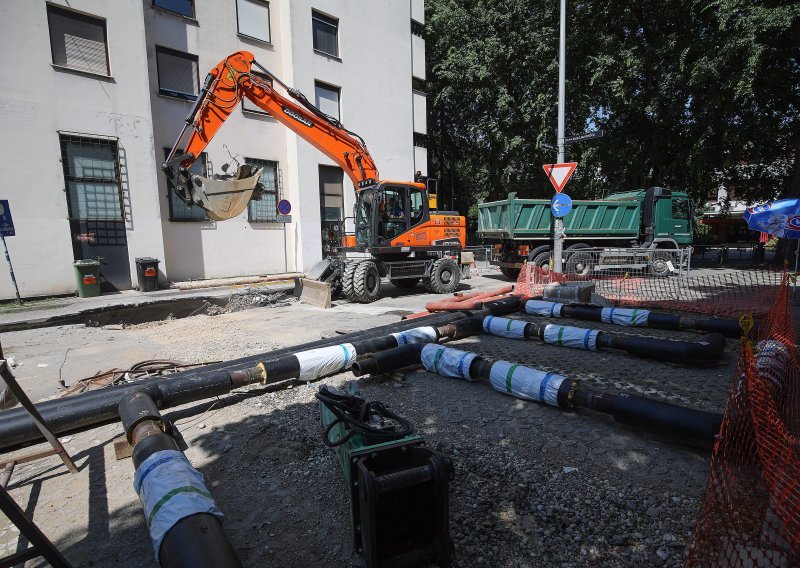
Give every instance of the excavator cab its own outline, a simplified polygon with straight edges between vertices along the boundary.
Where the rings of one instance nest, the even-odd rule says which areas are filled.
[[[356,246],[361,249],[377,247],[384,248],[403,246],[409,232],[430,220],[428,197],[424,184],[418,183],[383,181],[371,187],[359,191],[355,211]],[[424,233],[420,232],[417,237],[420,241],[427,240]]]

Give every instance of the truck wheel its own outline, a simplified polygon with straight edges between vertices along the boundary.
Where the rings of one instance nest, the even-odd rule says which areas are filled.
[[[535,256],[529,263],[534,265],[540,267],[543,272],[549,272],[550,268],[550,251],[543,251]]]
[[[353,288],[354,294],[358,303],[370,303],[375,301],[380,298],[381,279],[377,265],[371,261],[365,261],[357,264],[353,274]]]
[[[354,288],[354,272],[359,263],[360,262],[345,262],[341,283],[342,293],[347,300],[352,303],[357,303],[358,301]]]
[[[567,273],[583,276],[591,274],[595,263],[593,256],[590,252],[577,251],[573,253],[568,257],[567,264]]]
[[[418,277],[413,277],[411,278],[402,278],[390,279],[390,282],[395,286],[399,288],[410,289],[415,287],[419,282],[422,279]]]
[[[521,269],[517,268],[507,267],[502,267],[501,265],[500,269],[501,273],[506,277],[514,281],[518,279]]]
[[[669,275],[671,272],[667,263],[672,261],[673,265],[675,260],[673,254],[665,251],[661,251],[652,253],[649,270],[652,275],[664,277]]]
[[[423,279],[423,284],[426,289],[431,292],[440,294],[451,293],[456,289],[460,281],[460,273],[457,265],[455,261],[449,258],[442,258],[435,261],[431,267],[430,276]]]

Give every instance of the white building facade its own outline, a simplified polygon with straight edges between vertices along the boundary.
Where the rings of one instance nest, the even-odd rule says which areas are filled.
[[[330,159],[250,103],[234,111],[193,168],[211,176],[233,157],[264,166],[265,195],[234,219],[216,223],[170,194],[159,166],[181,130],[207,72],[227,55],[243,49],[287,84],[299,89],[327,114],[338,115],[345,126],[364,137],[384,179],[413,180],[415,172],[427,173],[425,114],[424,0],[371,1],[367,0],[99,0],[6,0],[0,4],[0,47],[6,55],[0,64],[5,80],[0,89],[0,169],[4,174],[0,198],[8,200],[17,235],[6,239],[22,297],[32,297],[75,293],[74,260],[101,257],[103,289],[122,290],[136,286],[136,257],[159,258],[159,280],[174,281],[303,271],[322,258],[338,235],[339,223],[352,215],[355,197],[350,181]],[[277,222],[276,202],[284,198],[292,203],[291,222]],[[0,299],[15,297],[7,270],[0,270]]]

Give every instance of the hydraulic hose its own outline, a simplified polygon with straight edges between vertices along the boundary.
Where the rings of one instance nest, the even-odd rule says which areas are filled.
[[[398,340],[410,342],[420,333],[427,337],[438,328],[473,315],[502,314],[518,311],[520,299],[508,298],[484,304],[484,310],[438,314],[282,349],[263,354],[212,365],[138,383],[116,386],[40,403],[36,405],[49,429],[58,435],[74,433],[119,420],[118,404],[123,395],[139,390],[151,397],[160,410],[225,394],[232,390],[255,382],[265,384],[295,378],[316,379],[312,370],[334,373],[346,370],[358,356],[399,345]],[[0,413],[0,450],[7,451],[45,440],[25,409],[16,408]]]
[[[203,477],[191,464],[181,451],[173,438],[164,432],[165,424],[153,399],[143,392],[133,392],[125,395],[119,402],[119,414],[128,440],[134,447],[132,458],[135,468],[134,487],[142,503],[156,558],[160,566],[170,568],[193,568],[202,567],[241,568],[241,563],[223,530],[220,520],[222,516],[205,484]]]
[[[592,306],[588,305],[569,305],[543,300],[527,300],[524,304],[524,310],[529,314],[550,317],[565,317],[590,321],[595,321],[625,326],[651,327],[659,329],[678,330],[694,330],[718,333],[731,338],[740,338],[742,333],[740,326],[737,320],[723,318],[704,318],[687,315],[680,315],[658,312],[635,308],[634,309]]]

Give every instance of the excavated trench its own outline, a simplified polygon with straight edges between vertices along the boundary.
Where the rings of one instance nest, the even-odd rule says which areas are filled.
[[[66,314],[32,320],[11,323],[0,326],[0,333],[65,325],[85,325],[89,327],[100,327],[112,325],[129,326],[166,320],[181,319],[198,315],[217,315],[261,307],[277,307],[286,306],[296,301],[295,297],[283,291],[266,291],[246,289],[228,296],[196,297],[166,300],[119,306],[107,306],[84,311],[76,314]]]

